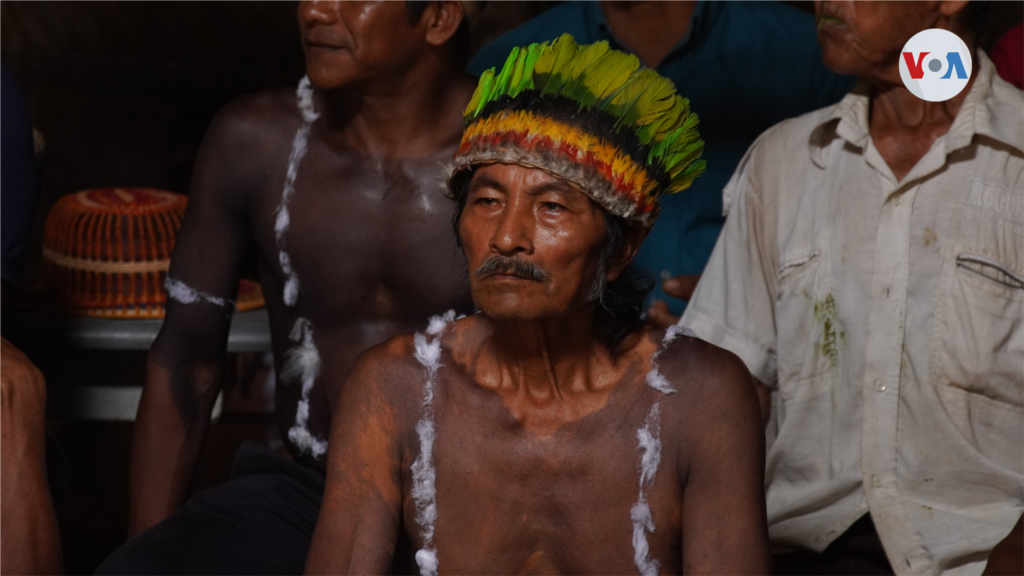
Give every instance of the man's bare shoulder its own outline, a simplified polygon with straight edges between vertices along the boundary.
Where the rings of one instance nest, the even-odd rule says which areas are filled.
[[[292,138],[301,121],[294,89],[285,88],[262,91],[237,97],[222,108],[210,128],[208,140],[233,146],[252,147],[258,148],[262,143],[284,139],[284,146],[290,146]]]
[[[707,412],[707,408],[718,407],[722,410],[731,413],[736,409],[746,412],[749,408],[757,406],[757,397],[753,379],[741,359],[731,352],[693,336],[679,335],[659,354],[656,361],[660,372],[677,392],[674,396],[681,409]]]
[[[414,334],[400,334],[367,349],[358,356],[349,376],[349,381],[358,385],[357,381],[368,383],[389,393],[405,394],[415,389],[422,390],[423,382],[423,366],[416,358],[416,339]]]
[[[201,197],[229,199],[236,210],[249,210],[252,205],[253,195],[272,189],[267,183],[279,180],[281,176],[274,171],[284,172],[294,136],[301,123],[294,90],[267,90],[236,98],[221,109],[207,131],[195,166],[193,188]]]

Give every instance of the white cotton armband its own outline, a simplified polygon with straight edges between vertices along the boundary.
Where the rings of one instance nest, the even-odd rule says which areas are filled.
[[[221,307],[229,306],[234,307],[234,301],[229,299],[222,298],[191,288],[181,281],[168,275],[165,280],[164,286],[167,292],[169,298],[181,304],[185,304],[206,303]]]

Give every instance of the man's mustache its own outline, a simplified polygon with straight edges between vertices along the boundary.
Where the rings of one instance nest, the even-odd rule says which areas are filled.
[[[531,262],[515,257],[495,256],[488,259],[474,271],[476,275],[484,276],[488,276],[499,273],[507,274],[535,281],[543,281],[550,275]]]

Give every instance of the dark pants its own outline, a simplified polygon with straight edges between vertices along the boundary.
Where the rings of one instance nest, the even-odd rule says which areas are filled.
[[[234,462],[231,479],[228,483],[193,498],[179,511],[118,549],[98,567],[97,574],[302,574],[322,500],[325,478],[320,472],[287,459],[255,443],[247,442],[240,447]]]
[[[815,575],[894,575],[869,513],[854,523],[847,531],[833,542],[820,554],[804,550],[790,553],[773,555],[775,574],[782,576]]]

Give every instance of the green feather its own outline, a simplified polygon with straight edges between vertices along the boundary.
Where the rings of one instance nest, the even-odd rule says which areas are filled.
[[[577,44],[574,38],[568,34],[564,34],[544,49],[538,58],[534,68],[534,84],[536,89],[543,93],[555,93],[566,80],[565,70],[566,64],[575,56],[577,49]]]
[[[617,118],[616,128],[626,123],[624,119],[627,113],[632,110],[658,73],[646,68],[641,68],[633,74],[624,84],[610,99],[603,109]]]
[[[508,93],[509,82],[514,71],[515,65],[518,60],[520,48],[516,46],[509,55],[501,71],[498,75],[495,81],[495,86],[492,99],[496,99]]]
[[[510,74],[508,88],[506,92],[509,96],[514,97],[521,91],[521,86],[523,83],[526,62],[530,46],[520,49],[517,59]],[[527,76],[527,81],[532,80],[531,76]]]
[[[492,68],[484,71],[479,80],[478,85],[464,113],[464,117],[468,120],[475,118],[483,107],[489,100],[490,93],[493,86],[494,74],[495,70]]]
[[[593,63],[584,73],[581,84],[586,87],[587,91],[585,95],[581,94],[580,103],[586,106],[593,106],[599,101],[603,101],[621,88],[640,65],[639,59],[633,55],[614,50],[610,50]],[[576,92],[580,92],[579,85]]]
[[[659,159],[664,156],[665,152],[670,149],[679,137],[684,131],[682,127],[680,127],[668,134],[653,147],[652,148],[648,155],[648,163],[652,163],[655,159]]]
[[[576,55],[575,62],[566,63],[573,66],[568,76],[568,80],[559,90],[561,94],[580,101],[580,95],[585,95],[589,91],[584,74],[589,66],[595,62],[609,50],[609,46],[607,40],[584,46]]]
[[[543,49],[548,46],[545,44],[531,44],[527,49],[525,54],[521,53],[520,60],[522,64],[521,76],[517,64],[517,75],[513,80],[513,87],[509,94],[514,97],[523,91],[534,88],[534,77],[533,72],[536,63]]]
[[[698,157],[703,150],[704,142],[699,140],[688,144],[680,150],[675,152],[668,158],[664,160],[662,165],[670,174],[674,174],[678,170],[683,168]]]

